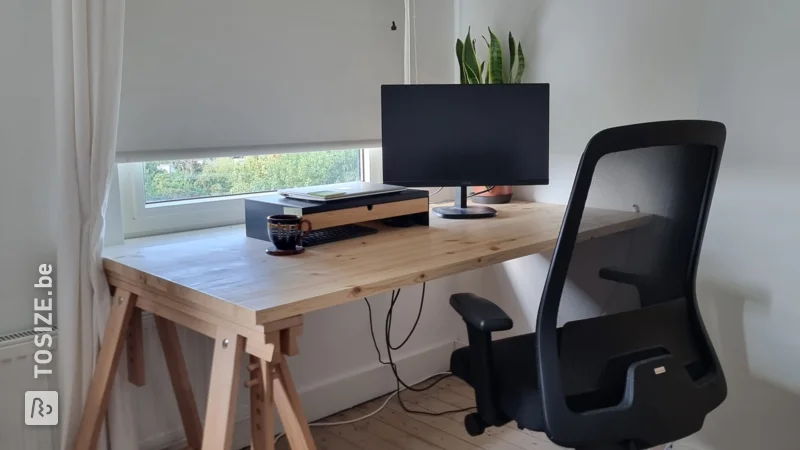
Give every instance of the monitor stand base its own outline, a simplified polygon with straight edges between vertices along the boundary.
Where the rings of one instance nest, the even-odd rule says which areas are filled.
[[[473,206],[467,204],[467,186],[460,186],[455,197],[454,206],[445,206],[433,208],[433,212],[438,216],[447,219],[471,219],[490,218],[495,216],[497,212],[493,208],[482,206]]]
[[[453,206],[437,207],[433,208],[433,212],[438,216],[447,219],[477,219],[494,217],[496,214],[496,210],[490,207],[478,206],[459,207]]]

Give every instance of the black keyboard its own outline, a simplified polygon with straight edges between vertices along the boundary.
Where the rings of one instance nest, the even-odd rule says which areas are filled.
[[[350,224],[346,225],[311,231],[308,235],[302,239],[302,246],[307,247],[329,243],[349,239],[361,237],[377,233],[377,229],[359,225]]]

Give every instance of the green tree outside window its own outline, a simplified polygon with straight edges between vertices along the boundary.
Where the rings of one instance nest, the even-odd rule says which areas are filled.
[[[344,150],[281,154],[257,156],[216,158],[154,162],[144,163],[144,183],[147,203],[185,199],[263,192],[286,188],[356,181],[361,179],[361,163],[360,150]]]

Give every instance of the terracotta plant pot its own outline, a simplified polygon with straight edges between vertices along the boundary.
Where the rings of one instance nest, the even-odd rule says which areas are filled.
[[[477,203],[484,204],[502,204],[510,202],[513,194],[512,186],[496,186],[488,191],[473,197],[472,200]],[[484,191],[490,186],[476,186],[473,192],[479,192]]]

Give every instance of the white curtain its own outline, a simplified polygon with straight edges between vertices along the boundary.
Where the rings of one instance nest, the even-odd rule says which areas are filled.
[[[58,291],[59,357],[61,449],[70,449],[74,441],[110,306],[108,287],[101,266],[105,214],[116,148],[121,85],[125,0],[52,0],[52,11],[54,54],[57,168],[60,193],[58,231],[57,277]],[[138,447],[128,394],[128,383],[118,375],[112,392],[106,430],[101,434],[98,449],[133,450]]]

